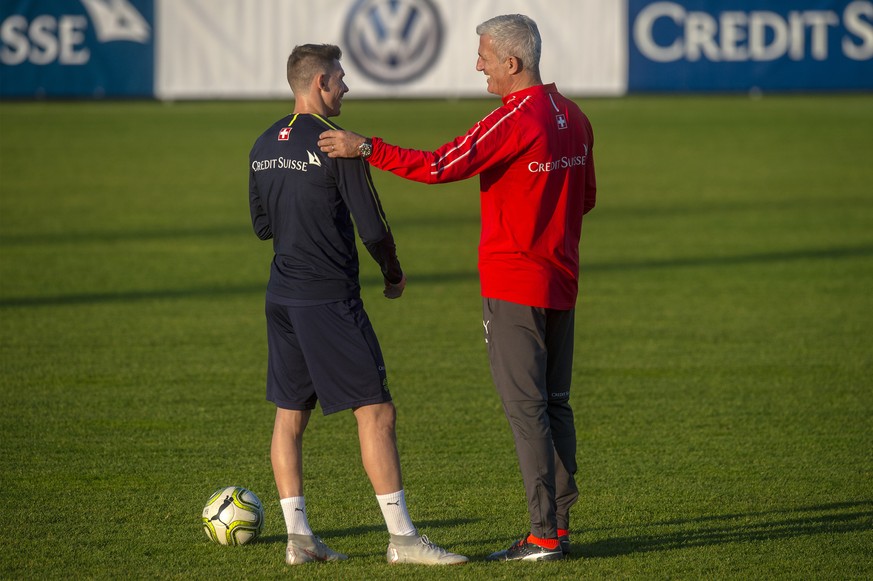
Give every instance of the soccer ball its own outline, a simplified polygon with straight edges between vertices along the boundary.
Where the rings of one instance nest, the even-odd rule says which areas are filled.
[[[229,486],[215,491],[209,498],[202,512],[202,523],[206,534],[213,542],[223,545],[241,545],[252,541],[261,533],[264,523],[264,510],[261,502],[255,494],[246,488],[235,486]]]

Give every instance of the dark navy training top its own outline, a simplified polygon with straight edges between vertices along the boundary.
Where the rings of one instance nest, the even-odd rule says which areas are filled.
[[[273,299],[305,300],[346,299],[360,297],[359,265],[355,239],[355,225],[366,248],[379,265],[386,280],[395,284],[400,282],[402,275],[393,237],[371,177],[368,163],[361,159],[331,159],[317,147],[318,135],[326,130],[339,128],[320,116],[312,114],[294,114],[279,120],[258,138],[250,152],[250,208],[254,231],[261,240],[273,239],[274,256],[267,292]]]

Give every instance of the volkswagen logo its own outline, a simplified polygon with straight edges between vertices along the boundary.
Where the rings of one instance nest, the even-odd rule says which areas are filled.
[[[409,82],[423,75],[436,61],[442,46],[443,29],[437,8],[431,0],[358,0],[351,9],[344,29],[344,41],[350,57],[357,67],[368,77],[380,83],[397,84]]]

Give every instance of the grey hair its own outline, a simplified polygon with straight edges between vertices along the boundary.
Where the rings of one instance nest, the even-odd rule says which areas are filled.
[[[508,14],[494,17],[478,25],[475,32],[479,35],[488,34],[492,39],[492,45],[498,58],[502,60],[512,56],[518,58],[521,62],[523,67],[538,75],[542,43],[540,34],[536,24],[530,17],[520,14]]]

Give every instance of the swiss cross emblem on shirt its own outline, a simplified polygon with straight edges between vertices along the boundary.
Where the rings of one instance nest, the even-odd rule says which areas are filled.
[[[562,114],[558,114],[557,116],[556,114],[556,118],[558,129],[561,130],[566,129],[568,125],[565,116]]]
[[[281,141],[288,141],[291,132],[291,128],[289,127],[285,127],[280,130],[278,136],[278,140]]]

